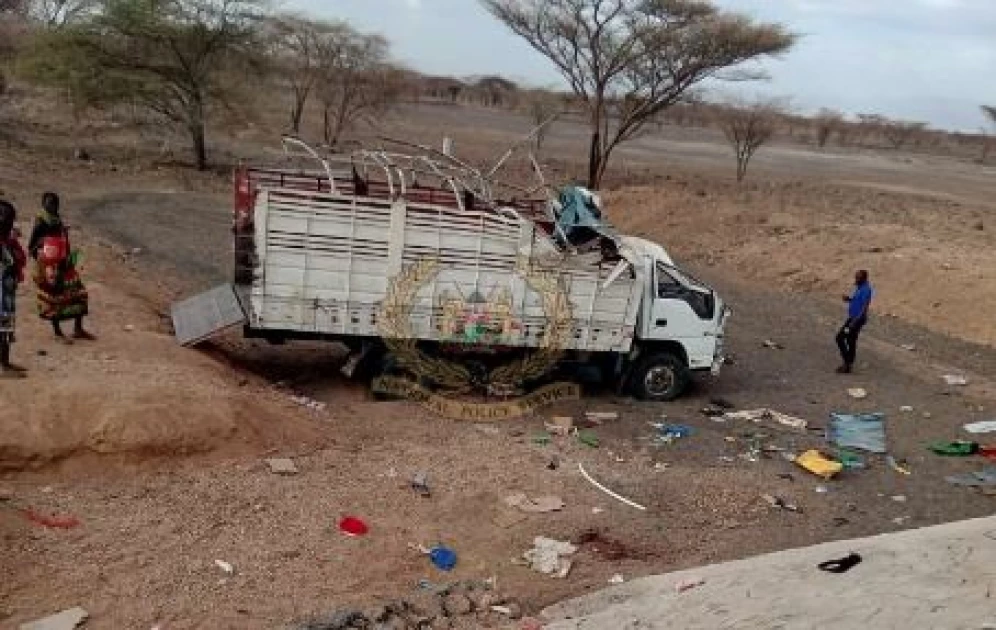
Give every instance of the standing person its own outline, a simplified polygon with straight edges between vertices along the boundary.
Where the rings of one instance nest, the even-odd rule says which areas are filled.
[[[844,363],[836,371],[843,374],[851,373],[856,357],[858,338],[862,329],[866,323],[870,306],[874,293],[866,270],[858,270],[855,275],[855,289],[852,295],[843,297],[844,301],[848,303],[848,313],[846,321],[836,336],[836,341]]]
[[[74,320],[74,330],[73,335],[74,339],[91,340],[95,338],[83,328],[83,319],[88,313],[88,294],[76,268],[75,254],[70,247],[68,229],[60,215],[60,200],[57,194],[47,191],[42,198],[43,211],[37,217],[29,242],[29,253],[38,262],[34,279],[37,287],[37,298],[39,314],[42,318],[51,322],[56,339],[64,343],[73,343],[63,334],[60,323],[65,320]]]
[[[15,227],[16,211],[13,205],[0,199],[0,379],[13,378],[23,378],[25,370],[11,363],[10,359],[11,347],[14,341],[16,305],[16,288],[24,279],[23,273],[26,262],[26,256],[18,240],[19,235]]]

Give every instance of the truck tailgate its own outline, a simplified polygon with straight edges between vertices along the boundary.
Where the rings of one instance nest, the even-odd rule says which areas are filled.
[[[240,300],[232,284],[224,284],[172,305],[171,314],[175,335],[179,343],[184,346],[192,346],[230,328],[246,323],[247,319]]]

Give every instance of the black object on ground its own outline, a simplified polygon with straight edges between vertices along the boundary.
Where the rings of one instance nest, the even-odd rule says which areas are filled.
[[[823,571],[840,574],[846,572],[858,564],[862,562],[861,556],[855,553],[851,554],[843,558],[832,560],[819,564],[818,568]]]

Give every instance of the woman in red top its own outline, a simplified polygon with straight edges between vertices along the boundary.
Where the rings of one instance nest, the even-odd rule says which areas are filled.
[[[29,242],[29,252],[37,262],[35,277],[39,316],[50,321],[57,339],[66,343],[72,342],[63,335],[60,324],[64,320],[75,320],[73,338],[91,340],[95,337],[83,329],[83,319],[88,313],[88,294],[75,265],[75,255],[71,250],[67,226],[63,222],[59,214],[60,201],[57,194],[48,192],[42,196],[43,211],[37,217]]]
[[[11,345],[14,341],[14,333],[16,302],[16,290],[19,283],[24,281],[23,273],[26,261],[25,254],[18,241],[18,234],[15,227],[16,213],[14,206],[8,202],[0,200],[0,378],[24,378],[24,369],[14,365],[10,361]]]

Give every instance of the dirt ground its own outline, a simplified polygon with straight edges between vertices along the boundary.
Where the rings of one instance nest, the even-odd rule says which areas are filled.
[[[173,166],[113,160],[113,150],[99,144],[92,166],[39,150],[35,135],[0,156],[0,188],[21,207],[24,231],[41,190],[58,186],[85,253],[97,343],[56,346],[42,323],[31,317],[30,286],[22,290],[17,355],[31,376],[0,391],[0,629],[77,605],[89,610],[91,628],[282,628],[311,615],[418,595],[418,583],[494,578],[497,588],[533,612],[559,599],[602,587],[613,576],[635,577],[813,543],[993,514],[994,499],[948,485],[943,476],[982,468],[981,458],[941,459],[924,448],[930,441],[965,438],[960,425],[996,416],[996,330],[984,306],[996,300],[992,169],[931,157],[854,153],[822,154],[783,144],[762,153],[746,189],[733,186],[726,150],[708,133],[668,129],[623,151],[606,200],[611,220],[625,231],[659,240],[719,291],[735,310],[727,337],[735,361],[676,404],[643,404],[597,391],[583,401],[545,409],[539,416],[486,426],[437,419],[413,404],[376,402],[338,376],[341,353],[314,343],[272,347],[227,336],[200,352],[176,347],[164,318],[170,301],[226,279],[230,263],[228,186],[223,175],[194,175]],[[825,444],[821,432],[831,410],[886,412],[890,454],[908,461],[913,475],[896,474],[879,456],[868,456],[868,467],[824,483],[773,453],[755,462],[743,457],[751,440],[794,451]],[[446,132],[477,159],[501,152],[529,123],[501,112],[419,106],[397,113],[392,131],[435,143]],[[838,377],[832,337],[841,317],[840,297],[855,266],[868,266],[879,293],[856,375]],[[513,563],[537,535],[584,542],[568,580],[546,578]],[[594,429],[602,442],[597,450],[562,437],[545,446],[534,440],[549,415],[582,417],[584,410],[617,411],[620,418]],[[808,419],[812,431],[711,420],[698,411],[718,396],[741,408],[769,407]],[[581,145],[576,128],[557,126],[545,149],[556,173],[576,172]],[[516,491],[564,498],[563,512],[510,519],[502,498]],[[408,545],[446,543],[460,554],[454,573],[440,573]],[[669,445],[656,444],[649,423],[666,419],[694,427],[694,435]],[[642,513],[600,494],[578,474],[579,462],[601,482],[649,508]],[[263,156],[261,131],[234,135],[225,151]],[[361,516],[372,528],[366,538],[345,538],[335,526],[343,515]],[[69,529],[46,527],[24,517],[25,511],[75,517],[81,524]],[[262,458],[292,456],[301,472],[295,476],[272,476]],[[427,472],[433,496],[421,499],[408,485],[415,472]],[[760,495],[777,495],[801,507],[801,513],[772,510]],[[294,403],[299,393],[328,404],[319,412]],[[941,377],[964,373],[971,385],[949,389]],[[867,388],[866,400],[851,400],[848,387]],[[218,570],[216,558],[235,566],[231,577]],[[470,627],[498,625],[493,617]]]

